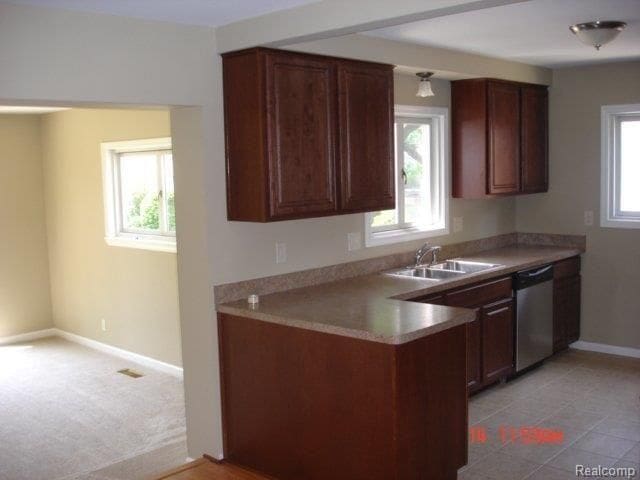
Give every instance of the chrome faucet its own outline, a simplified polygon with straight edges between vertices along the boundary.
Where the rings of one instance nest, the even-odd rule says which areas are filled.
[[[432,260],[428,265],[432,265],[437,262],[437,255],[441,248],[440,246],[430,246],[427,242],[423,246],[418,249],[415,255],[415,267],[421,266],[424,257],[430,253],[432,254]]]

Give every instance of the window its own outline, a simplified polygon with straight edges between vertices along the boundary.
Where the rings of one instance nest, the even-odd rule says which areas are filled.
[[[606,227],[629,228],[640,228],[640,104],[629,105],[603,106],[601,118],[602,138],[602,175],[601,198],[601,226]]]
[[[171,138],[154,139],[103,143],[102,148],[105,208],[106,242],[110,245],[172,252],[176,252],[176,227]]]
[[[448,233],[448,110],[443,108],[395,106],[396,209],[365,214],[366,246],[372,246],[414,240]]]

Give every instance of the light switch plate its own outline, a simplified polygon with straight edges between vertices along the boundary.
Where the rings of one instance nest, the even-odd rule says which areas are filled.
[[[593,226],[594,224],[594,212],[592,211],[585,211],[584,214],[584,225],[587,226]]]
[[[463,231],[463,217],[453,217],[453,232],[456,233]]]
[[[281,264],[286,263],[287,259],[287,252],[286,243],[277,242],[275,245],[276,247],[276,262],[277,264]]]
[[[362,248],[362,243],[361,236],[360,232],[353,232],[347,234],[348,251],[353,251],[358,250]]]

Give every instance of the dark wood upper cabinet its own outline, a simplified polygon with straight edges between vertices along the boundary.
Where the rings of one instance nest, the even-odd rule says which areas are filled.
[[[270,205],[270,217],[275,218],[293,215],[312,215],[318,213],[335,212],[337,208],[335,181],[335,102],[334,65],[325,61],[321,61],[302,55],[275,53],[266,54],[267,133]]]
[[[521,155],[522,159],[521,184],[521,192],[528,193],[544,192],[548,190],[548,93],[546,87],[534,86],[523,86],[520,90],[520,96],[521,106],[520,110],[521,118]]]
[[[488,167],[487,194],[514,194],[519,192],[520,188],[520,126],[519,87],[510,84],[489,82],[487,87],[488,117]]]
[[[393,208],[395,201],[394,186],[393,131],[393,66],[262,48],[256,48],[223,55],[226,154],[227,158],[227,208],[229,220],[264,222]]]
[[[393,140],[394,121],[393,114],[393,77],[392,70],[376,65],[352,62],[341,62],[338,69],[340,145],[340,157],[341,209],[353,212],[395,208],[395,186]]]
[[[457,198],[484,198],[488,196],[509,195],[547,191],[548,182],[547,135],[547,89],[543,86],[488,79],[472,79],[452,82],[452,155],[453,167],[452,184],[453,196]]]

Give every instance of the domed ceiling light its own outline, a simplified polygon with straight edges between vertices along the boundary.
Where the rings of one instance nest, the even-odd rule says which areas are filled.
[[[597,51],[604,45],[614,40],[627,25],[625,22],[617,21],[594,21],[590,22],[576,24],[569,27],[572,32],[577,36],[579,40],[586,44],[595,47]]]
[[[418,90],[416,94],[417,97],[422,97],[422,98],[434,96],[435,95],[432,89],[430,79],[431,76],[434,75],[434,72],[420,72],[416,74],[420,79]]]

